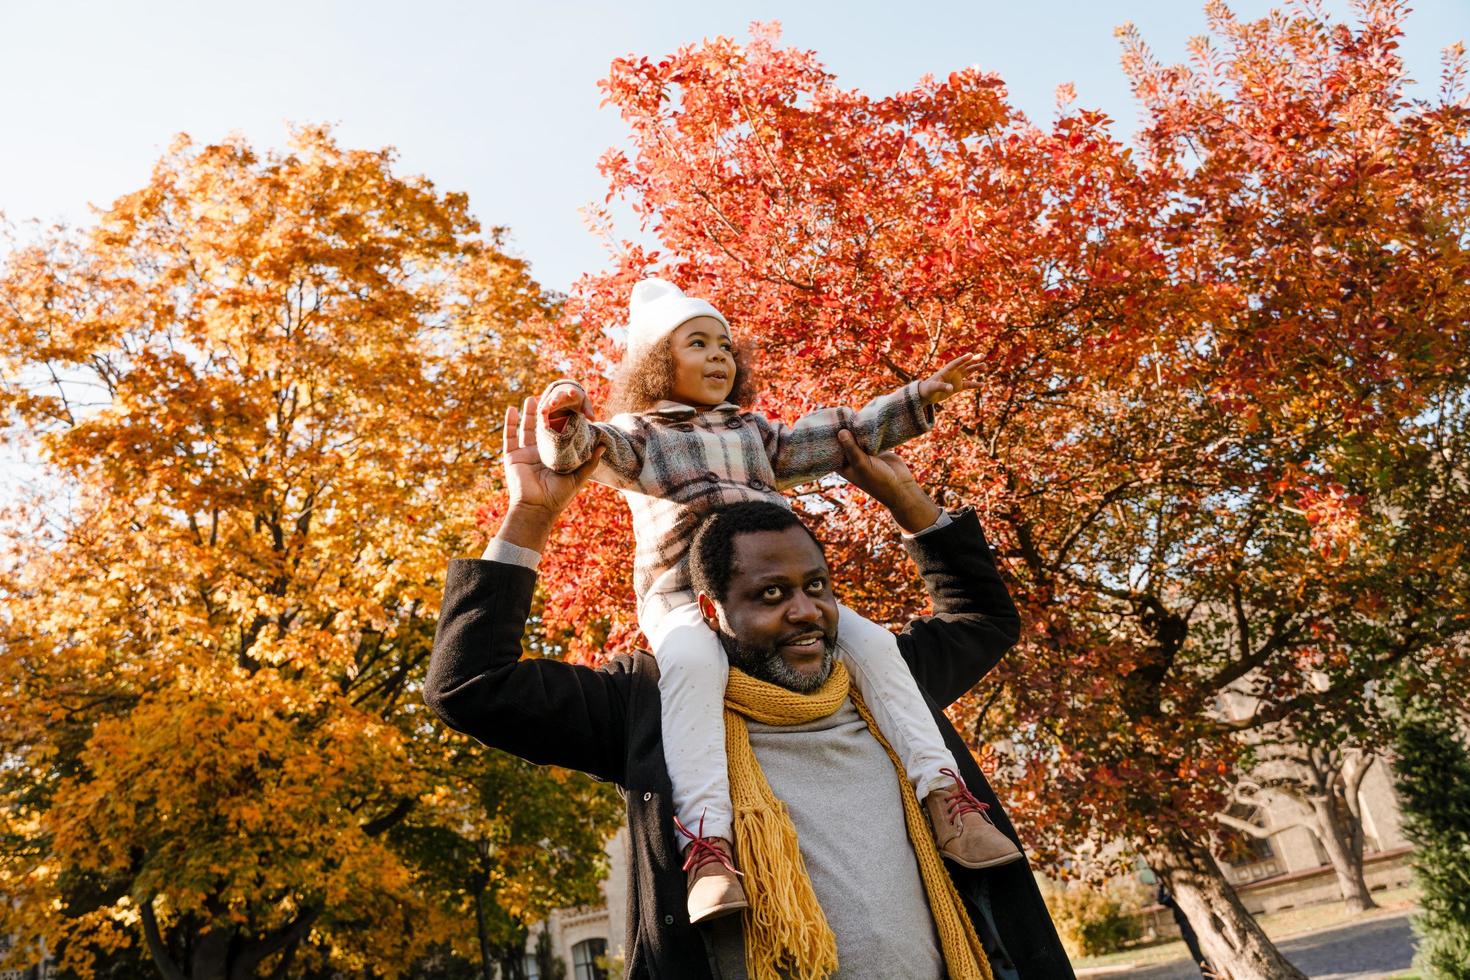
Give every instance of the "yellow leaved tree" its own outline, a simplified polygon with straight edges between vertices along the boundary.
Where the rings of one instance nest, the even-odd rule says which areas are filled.
[[[613,804],[588,782],[519,769],[521,784],[540,779],[565,861],[493,860],[541,835],[497,823],[481,795],[509,763],[448,734],[424,709],[415,688],[427,662],[446,559],[474,546],[474,508],[492,474],[501,405],[539,380],[532,336],[557,307],[493,233],[482,236],[464,197],[394,173],[392,152],[345,150],[325,128],[297,128],[285,153],[258,154],[240,139],[202,147],[180,137],[141,189],[118,200],[86,233],[58,229],[12,248],[0,271],[0,399],[12,452],[34,453],[42,464],[41,492],[19,491],[5,516],[10,543],[0,575],[0,789],[0,931],[18,936],[12,964],[47,948],[63,968],[85,975],[122,949],[150,959],[164,978],[227,980],[307,968],[399,975],[436,949],[470,956],[490,939],[474,903],[535,892],[551,903],[589,898]],[[455,848],[468,846],[483,858],[456,879]]]

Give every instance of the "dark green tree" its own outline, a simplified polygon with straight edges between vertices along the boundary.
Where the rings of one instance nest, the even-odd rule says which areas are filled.
[[[1417,707],[1408,711],[1397,735],[1396,784],[1404,816],[1404,833],[1416,846],[1413,862],[1421,893],[1421,913],[1415,924],[1421,939],[1416,965],[1435,980],[1470,980],[1470,756],[1461,736],[1447,718]]]
[[[557,956],[552,945],[549,932],[543,928],[538,937],[534,955],[537,963],[539,980],[567,980],[567,969],[566,964],[561,958]]]

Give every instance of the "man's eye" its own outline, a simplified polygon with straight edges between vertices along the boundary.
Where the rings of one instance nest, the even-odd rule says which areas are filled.
[[[825,579],[815,579],[807,584],[807,591],[813,594],[820,594],[824,592],[827,584]]]
[[[761,595],[763,600],[770,601],[779,600],[782,596],[782,590],[778,587],[772,586],[764,589]]]

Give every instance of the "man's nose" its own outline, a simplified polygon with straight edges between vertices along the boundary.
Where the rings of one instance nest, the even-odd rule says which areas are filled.
[[[822,618],[822,610],[809,594],[804,590],[797,590],[788,604],[787,609],[787,620],[797,624],[810,624],[819,623]]]

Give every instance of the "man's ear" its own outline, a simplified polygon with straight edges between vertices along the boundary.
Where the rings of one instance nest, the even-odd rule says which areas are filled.
[[[701,592],[697,598],[700,614],[705,623],[713,630],[718,632],[719,626],[718,610],[714,602],[708,594]]]

